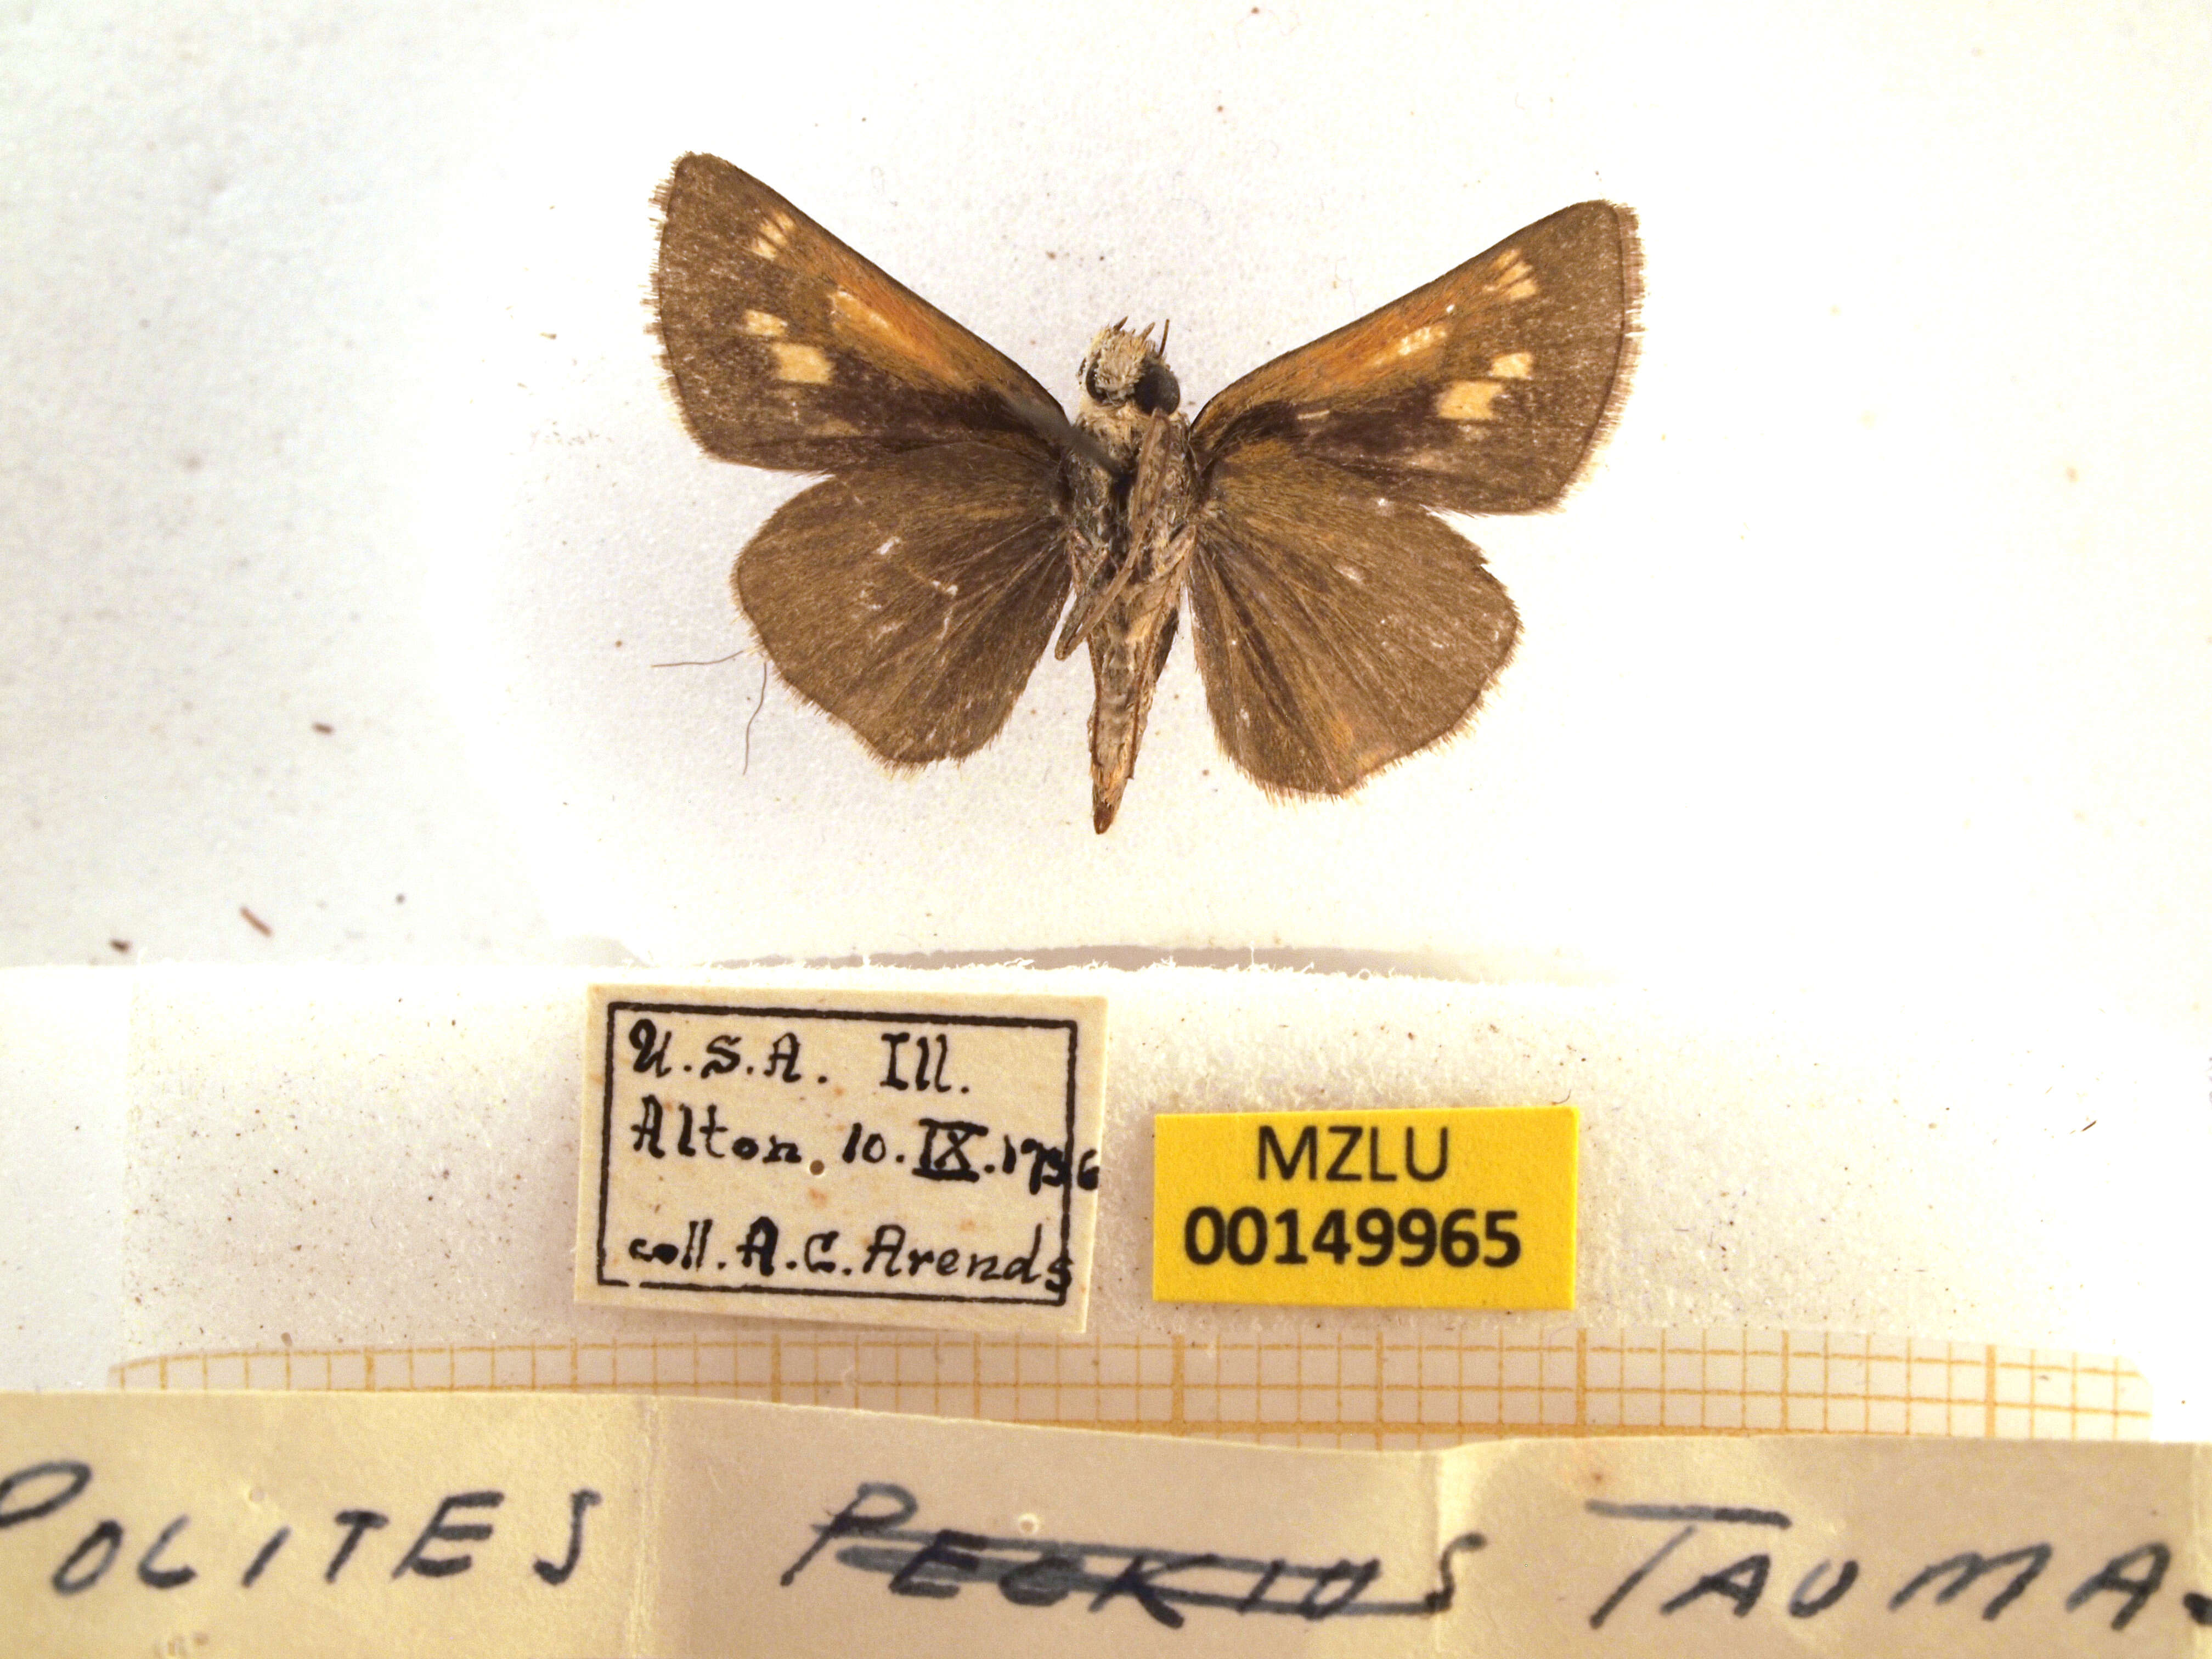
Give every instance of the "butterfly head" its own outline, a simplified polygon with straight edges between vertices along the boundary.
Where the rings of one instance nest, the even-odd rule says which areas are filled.
[[[1082,368],[1082,386],[1085,402],[1108,412],[1133,408],[1142,416],[1174,413],[1181,403],[1178,381],[1164,359],[1165,329],[1158,346],[1151,342],[1152,325],[1138,334],[1117,324],[1099,331],[1091,345]]]
[[[1101,445],[1110,465],[1117,470],[1133,465],[1143,434],[1154,417],[1173,415],[1180,404],[1180,386],[1164,359],[1165,329],[1159,346],[1151,342],[1152,325],[1135,334],[1118,324],[1100,331],[1092,342],[1080,369],[1081,395],[1077,416],[1078,424]]]

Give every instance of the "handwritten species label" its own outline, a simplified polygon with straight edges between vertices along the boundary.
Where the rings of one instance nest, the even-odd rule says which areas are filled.
[[[2212,1489],[2207,1449],[2173,1443],[1751,1437],[1492,1442],[1428,1452],[1333,1453],[722,1401],[623,1395],[129,1395],[0,1396],[0,1592],[9,1659],[129,1654],[343,1659],[435,1651],[499,1659],[672,1659],[678,1655],[928,1656],[1041,1650],[1079,1659],[1305,1654],[1358,1659],[1806,1656],[2192,1655],[2212,1631],[2203,1492]]]
[[[1159,1300],[1306,1305],[1564,1309],[1574,1306],[1577,1114],[1569,1107],[1159,1115],[1155,1121],[1154,1296]]]
[[[590,1302],[879,1324],[1084,1329],[1096,1209],[1103,1088],[1103,1000],[1093,999],[723,993],[605,985],[593,989],[588,1035],[576,1293]]]

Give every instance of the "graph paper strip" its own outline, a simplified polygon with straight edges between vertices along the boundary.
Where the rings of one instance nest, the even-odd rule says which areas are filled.
[[[2063,1352],[1816,1334],[1729,1330],[1693,1332],[1560,1327],[1540,1334],[1421,1340],[1370,1333],[1234,1341],[1103,1332],[1075,1339],[799,1329],[659,1340],[216,1352],[139,1360],[116,1369],[123,1389],[535,1389],[642,1391],[1273,1443],[1350,1448],[1421,1448],[1501,1436],[1699,1433],[1904,1434],[2029,1439],[2142,1439],[2149,1436],[2149,1389],[2126,1362]]]

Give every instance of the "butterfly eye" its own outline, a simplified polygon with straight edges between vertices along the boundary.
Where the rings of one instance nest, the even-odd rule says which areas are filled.
[[[1180,387],[1175,375],[1164,362],[1156,359],[1146,367],[1135,390],[1134,398],[1139,409],[1146,415],[1175,413],[1180,404]]]

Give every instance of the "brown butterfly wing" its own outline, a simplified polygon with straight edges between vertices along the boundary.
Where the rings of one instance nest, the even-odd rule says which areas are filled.
[[[1490,513],[1533,510],[1555,501],[1579,470],[1626,386],[1638,264],[1633,216],[1625,208],[1594,201],[1561,210],[1403,298],[1246,376],[1211,401],[1192,429],[1193,447],[1205,477],[1189,586],[1196,649],[1217,732],[1225,750],[1263,787],[1298,793],[1344,794],[1382,768],[1460,729],[1513,652],[1519,625],[1511,603],[1476,549],[1427,509]]]
[[[1050,452],[1065,441],[1069,424],[1052,396],[1010,360],[854,252],[765,185],[726,161],[697,153],[681,158],[659,198],[665,216],[653,289],[658,325],[677,399],[694,438],[714,456],[757,467],[830,472],[921,446],[987,439]]]
[[[913,450],[843,472],[797,495],[775,513],[740,556],[732,578],[738,599],[782,677],[803,696],[850,726],[887,763],[912,766],[973,753],[1000,731],[1046,647],[1071,585],[1054,461],[994,443],[964,443]]]
[[[1459,729],[1512,653],[1519,628],[1512,604],[1474,546],[1418,503],[1388,496],[1360,477],[1269,441],[1238,446],[1215,463],[1200,514],[1189,580],[1195,649],[1216,732],[1224,750],[1263,787],[1290,793],[1342,795],[1379,769]]]
[[[1210,402],[1194,427],[1194,447],[1203,460],[1243,446],[1274,441],[1375,482],[1394,498],[1442,509],[1489,514],[1531,510],[1556,501],[1577,472],[1626,386],[1638,289],[1638,246],[1633,214],[1613,203],[1589,202],[1560,210],[1404,297],[1243,377]]]

